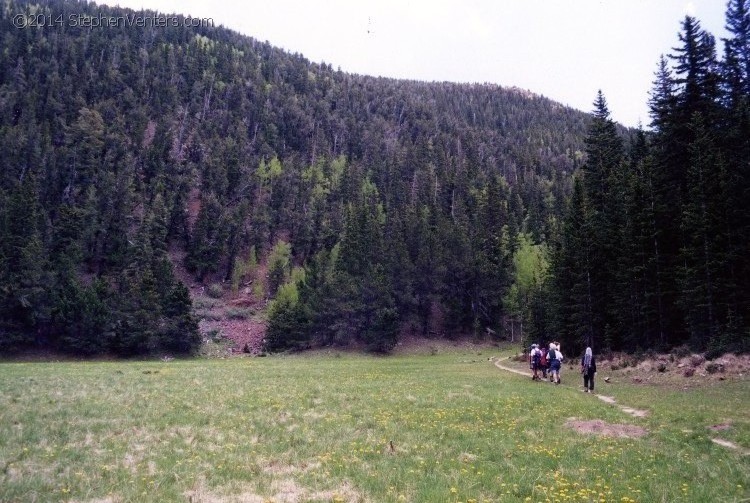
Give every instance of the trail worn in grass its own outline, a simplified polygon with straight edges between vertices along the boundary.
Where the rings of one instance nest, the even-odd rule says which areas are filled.
[[[381,358],[350,356],[281,357],[208,361],[73,363],[13,363],[0,365],[0,501],[38,501],[115,502],[135,501],[252,502],[361,501],[365,502],[666,501],[739,501],[750,496],[750,458],[713,443],[710,438],[721,437],[746,449],[750,446],[750,385],[745,381],[727,382],[716,388],[651,392],[628,385],[616,390],[616,400],[652,411],[647,418],[633,418],[570,385],[552,386],[501,371],[474,351]],[[579,434],[565,425],[571,419],[638,426],[649,432],[641,438],[616,438]],[[708,428],[717,424],[732,425],[719,432]]]

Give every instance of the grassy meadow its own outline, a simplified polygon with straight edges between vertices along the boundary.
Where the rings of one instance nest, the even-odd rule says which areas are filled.
[[[498,369],[487,359],[497,351],[459,349],[421,355],[403,355],[384,358],[342,354],[208,360],[121,362],[0,363],[0,502],[66,501],[111,503],[137,501],[232,502],[578,502],[738,502],[750,499],[750,456],[712,443],[711,438],[723,438],[750,450],[750,381],[740,378],[696,389],[613,384],[602,391],[620,402],[650,411],[646,418],[634,418],[580,390],[577,376],[569,375],[562,386],[540,383]],[[564,424],[571,417],[642,426],[649,434],[640,438],[615,438],[581,435]],[[708,428],[717,424],[727,425],[719,432]]]

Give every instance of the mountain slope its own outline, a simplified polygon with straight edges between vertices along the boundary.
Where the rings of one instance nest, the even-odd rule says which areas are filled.
[[[130,354],[164,349],[191,350],[198,338],[174,343],[175,333],[196,331],[167,250],[186,252],[184,264],[199,284],[255,282],[254,300],[272,298],[291,279],[293,266],[307,266],[306,300],[314,299],[326,319],[303,318],[304,344],[346,343],[358,340],[385,349],[405,326],[424,333],[500,328],[517,235],[528,232],[537,243],[555,231],[579,156],[589,116],[527,92],[486,84],[469,85],[404,81],[347,74],[219,27],[82,28],[69,25],[15,28],[13,16],[36,14],[50,19],[134,15],[132,11],[81,2],[10,3],[0,19],[0,145],[5,155],[0,181],[1,253],[0,347],[52,346],[68,350]],[[269,278],[256,278],[250,254],[263,263],[269,260]],[[326,289],[333,288],[358,301],[349,306]]]

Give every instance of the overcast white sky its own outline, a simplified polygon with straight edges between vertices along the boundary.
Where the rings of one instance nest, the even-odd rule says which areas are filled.
[[[103,0],[107,4],[213,18],[214,22],[319,62],[324,61],[347,72],[430,81],[486,82],[523,88],[588,112],[597,90],[602,89],[615,119],[628,126],[649,122],[646,102],[659,56],[678,44],[679,24],[687,12],[696,16],[704,27],[717,37],[719,55],[723,49],[725,0],[432,0],[428,1],[400,0],[359,1],[355,0],[269,0],[240,2],[227,0]]]

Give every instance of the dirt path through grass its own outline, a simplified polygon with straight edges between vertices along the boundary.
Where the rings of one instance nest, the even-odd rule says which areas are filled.
[[[609,404],[617,406],[621,411],[634,417],[641,418],[647,416],[649,412],[646,410],[637,409],[617,403],[614,397],[597,394],[594,395],[599,399]],[[496,357],[492,357],[491,360],[497,368],[527,377],[531,377],[531,372],[526,372],[503,365]]]
[[[531,377],[532,373],[522,371],[509,367],[502,365],[499,360],[495,357],[491,357],[490,359],[494,364],[497,368],[527,377]]]
[[[645,417],[649,414],[648,410],[637,409],[627,406],[618,403],[614,397],[599,394],[595,394],[595,396],[606,403],[616,406],[623,412],[637,418],[641,418]],[[496,367],[502,370],[510,372],[527,377],[531,377],[531,373],[527,372],[503,365],[497,357],[491,357],[490,359]],[[741,447],[731,442],[721,439],[711,438],[711,441],[718,445],[722,446],[726,448],[739,451],[744,455],[750,455],[750,451],[742,449]]]
[[[637,409],[622,405],[616,402],[615,398],[613,397],[597,394],[596,393],[597,398],[607,403],[617,406],[621,411],[634,417],[642,418],[648,415],[650,411]]]
[[[744,456],[750,456],[750,450],[744,449],[735,443],[727,440],[715,438],[711,438],[711,441],[716,444],[729,449],[738,451]]]

